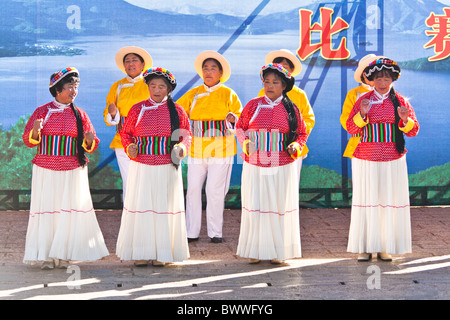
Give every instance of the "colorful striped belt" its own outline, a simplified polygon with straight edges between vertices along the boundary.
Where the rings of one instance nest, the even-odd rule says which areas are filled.
[[[59,135],[43,135],[37,151],[39,155],[65,156],[73,156],[77,154],[76,141],[77,141],[76,137],[67,136]]]
[[[370,123],[364,127],[362,131],[362,135],[361,142],[395,142],[395,124],[391,123]]]
[[[153,155],[169,155],[171,151],[170,148],[171,141],[171,137],[159,136],[149,136],[145,137],[136,137],[136,142],[138,149],[138,154]]]
[[[126,119],[127,118],[122,116],[120,117],[120,121],[116,126],[116,133],[120,133],[121,128],[122,128],[124,123]]]
[[[255,143],[256,150],[261,151],[269,151],[273,152],[278,151],[285,151],[288,145],[287,142],[287,134],[283,133],[275,132],[253,131],[248,131],[250,141]]]
[[[230,135],[232,134],[230,130],[228,130],[226,124],[224,120],[220,121],[193,121],[192,127],[193,129],[193,137],[217,137]]]

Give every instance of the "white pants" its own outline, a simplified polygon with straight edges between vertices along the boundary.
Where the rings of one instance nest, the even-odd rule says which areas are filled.
[[[116,148],[115,151],[116,156],[120,171],[123,184],[123,201],[124,201],[126,193],[127,180],[129,167],[130,163],[130,159],[127,154],[124,150],[123,148]]]
[[[207,228],[207,233],[210,238],[217,237],[222,237],[223,216],[225,197],[229,189],[234,156],[222,158],[215,158],[211,157],[202,159],[188,157],[188,165],[187,178],[188,184],[186,198],[186,216],[187,238],[198,238],[200,233],[202,217],[202,188],[206,178],[205,192],[207,204],[206,208]]]

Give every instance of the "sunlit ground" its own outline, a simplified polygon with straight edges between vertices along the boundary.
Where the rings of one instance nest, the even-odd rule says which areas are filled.
[[[263,269],[254,270],[249,266],[250,271],[227,274],[222,274],[204,277],[194,277],[184,280],[156,283],[144,285],[137,288],[127,289],[108,290],[93,292],[82,292],[76,289],[67,294],[38,295],[28,298],[41,300],[52,299],[83,300],[113,298],[126,298],[138,294],[140,295],[138,299],[153,299],[180,298],[187,295],[193,295],[206,294],[205,290],[186,293],[160,294],[158,293],[152,294],[152,291],[164,289],[170,289],[174,290],[184,288],[220,282],[224,282],[241,278],[249,278],[272,273],[281,273],[289,270],[338,262],[347,259],[297,259],[288,261],[283,265],[264,268],[264,264],[260,265]],[[102,283],[102,280],[97,278],[91,278],[74,281],[69,281],[49,283],[45,286],[48,288],[63,287],[80,288],[81,290],[89,285]],[[43,284],[35,285],[8,290],[0,290],[0,298],[7,298],[17,294],[28,291],[42,289]],[[214,260],[189,260],[182,263],[174,263],[175,266],[187,266],[200,265],[217,262]],[[241,286],[241,289],[258,288],[269,286],[264,282]],[[215,291],[211,295],[231,292],[231,290],[225,290]],[[149,294],[142,295],[145,292]]]
[[[416,259],[405,262],[402,258],[396,259],[391,263],[380,262],[375,259],[370,263],[358,263],[353,259],[344,258],[328,259],[300,259],[288,260],[285,264],[276,266],[265,263],[257,265],[250,265],[243,263],[224,266],[216,260],[191,260],[181,263],[174,263],[171,267],[161,268],[148,267],[136,269],[138,276],[128,283],[125,274],[113,275],[109,274],[104,277],[89,277],[84,279],[72,281],[58,281],[41,284],[30,285],[7,290],[0,290],[0,299],[10,299],[19,298],[29,300],[80,300],[103,299],[134,299],[138,300],[155,299],[214,299],[217,297],[232,296],[238,291],[241,297],[252,290],[262,290],[272,286],[266,279],[277,279],[277,286],[269,289],[274,290],[281,288],[285,290],[297,287],[314,286],[323,286],[322,290],[327,290],[326,286],[339,277],[339,273],[344,273],[349,285],[352,281],[361,284],[368,278],[361,271],[371,265],[377,265],[383,270],[381,274],[383,281],[403,281],[400,275],[432,272],[441,269],[450,267],[450,255]],[[197,269],[199,274],[202,267],[206,268],[209,264],[214,267],[206,272],[213,275],[203,276],[195,276]],[[85,272],[89,273],[102,272],[102,268],[94,267],[87,271],[80,266],[81,276]],[[69,277],[71,273],[64,274],[62,270],[57,277]],[[125,285],[118,287],[113,284],[122,281]],[[166,281],[172,277],[183,280]],[[248,271],[232,272],[237,269],[241,270],[248,268]],[[122,271],[131,269],[120,267]],[[448,283],[450,279],[441,279]],[[324,280],[321,276],[329,278]],[[219,273],[223,267],[223,273]],[[147,283],[156,281],[159,283]]]

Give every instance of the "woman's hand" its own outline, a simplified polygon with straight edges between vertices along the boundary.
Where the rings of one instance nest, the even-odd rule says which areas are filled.
[[[39,134],[43,127],[43,119],[38,119],[34,121],[33,128],[32,138],[35,140],[38,140],[39,138]]]
[[[114,119],[116,115],[117,111],[117,107],[116,107],[115,103],[110,103],[112,104],[109,104],[108,108],[108,112],[111,116]]]
[[[92,146],[92,142],[93,143],[95,137],[93,133],[94,132],[85,132],[84,135],[84,139],[87,147],[89,150]]]
[[[409,111],[406,107],[402,106],[397,107],[398,113],[404,124],[406,124],[408,121]]]
[[[287,151],[289,155],[293,155],[297,153],[297,148],[295,144],[291,143],[287,148]]]
[[[246,149],[245,152],[249,157],[253,152],[257,151],[256,150],[256,146],[254,142],[250,141],[248,143],[244,145],[245,149]]]
[[[367,115],[370,109],[370,100],[368,99],[363,99],[361,102],[360,109],[360,113],[362,118],[365,118]]]
[[[185,157],[185,149],[180,145],[175,145],[173,149],[173,151],[178,159],[181,159]]]
[[[234,118],[233,114],[229,113],[226,117],[226,121],[227,121],[234,124],[235,122],[235,116]]]
[[[127,152],[130,157],[133,158],[137,157],[137,145],[133,144],[130,144],[127,149]]]

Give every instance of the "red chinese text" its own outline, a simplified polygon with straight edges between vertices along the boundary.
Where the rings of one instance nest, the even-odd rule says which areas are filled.
[[[432,28],[432,31],[428,30],[425,31],[425,34],[434,38],[424,45],[424,48],[434,47],[435,55],[427,59],[430,61],[437,61],[442,60],[450,56],[450,7],[443,8],[445,15],[436,15],[433,11],[425,21],[427,27]]]
[[[337,49],[332,49],[332,36],[348,28],[349,24],[341,18],[338,18],[332,23],[333,10],[328,8],[320,8],[320,23],[315,23],[311,27],[311,17],[313,13],[312,11],[304,9],[300,9],[300,47],[297,52],[301,60],[304,60],[315,52],[321,49],[321,53],[322,57],[328,60],[342,60],[346,59],[350,56],[350,52],[346,46],[346,37],[342,38]],[[320,33],[320,39],[318,43],[312,43],[312,32],[316,32]]]

